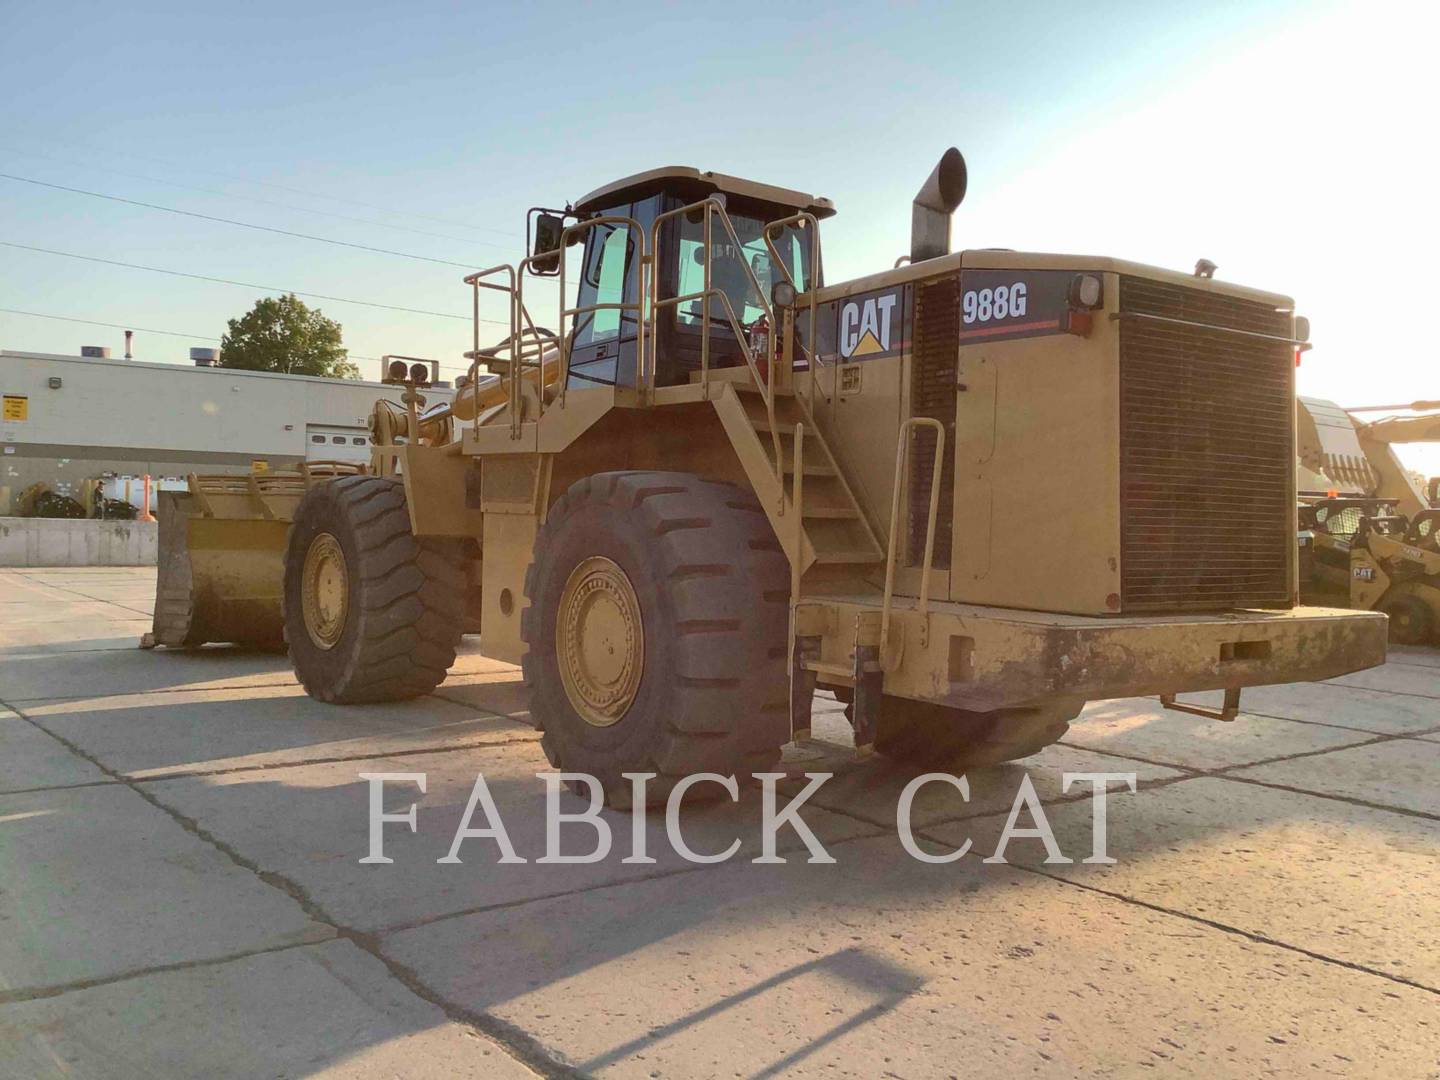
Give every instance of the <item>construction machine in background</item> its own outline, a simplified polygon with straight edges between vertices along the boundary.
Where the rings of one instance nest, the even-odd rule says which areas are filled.
[[[1294,363],[1297,321],[1288,298],[1215,280],[1112,259],[993,250],[950,252],[951,217],[967,187],[963,157],[948,150],[913,202],[910,251],[893,268],[845,282],[823,281],[819,228],[835,207],[809,194],[692,168],[664,167],[611,183],[560,210],[531,210],[529,256],[467,276],[477,314],[487,291],[503,299],[511,332],[501,345],[482,350],[477,317],[471,381],[429,438],[422,414],[389,417],[415,437],[376,438],[370,471],[311,484],[289,517],[282,608],[292,663],[311,696],[336,703],[407,699],[443,681],[465,624],[467,595],[478,602],[480,647],[487,656],[521,664],[545,751],[555,767],[597,777],[610,803],[661,799],[687,773],[762,771],[785,743],[808,736],[814,689],[826,686],[848,700],[859,756],[875,750],[931,768],[960,768],[1022,757],[1059,738],[1087,700],[1151,694],[1175,708],[1233,720],[1243,686],[1331,677],[1384,661],[1385,618],[1372,613],[1297,606]],[[556,281],[559,300],[544,318],[532,299],[537,278]],[[1219,710],[1178,703],[1178,693],[1223,689]],[[485,371],[504,387],[504,401],[479,401]]]
[[[1440,644],[1440,509],[1435,478],[1422,483],[1399,461],[1392,446],[1397,443],[1440,442],[1440,401],[1418,401],[1403,405],[1344,409],[1330,401],[1299,398],[1299,481],[1301,539],[1309,550],[1302,560],[1301,590],[1304,601],[1380,611],[1389,617],[1390,639],[1400,644]],[[1416,415],[1393,415],[1369,422],[1354,414],[1406,410]]]

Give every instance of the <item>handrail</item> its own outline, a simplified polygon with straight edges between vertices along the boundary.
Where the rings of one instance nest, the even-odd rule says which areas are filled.
[[[778,337],[774,312],[748,261],[741,257],[739,261],[756,295],[770,330],[767,343],[767,371],[763,377],[729,297],[711,284],[711,266],[713,253],[711,217],[718,212],[719,221],[737,251],[743,251],[743,246],[723,204],[713,196],[657,215],[651,225],[651,249],[659,251],[659,229],[665,221],[699,210],[703,211],[704,247],[704,283],[701,291],[662,300],[657,294],[651,298],[652,311],[698,299],[702,304],[701,381],[703,395],[709,397],[709,370],[710,298],[717,295],[722,301],[742,354],[755,379],[756,386],[765,405],[774,454],[773,470],[781,492],[781,510],[783,514],[783,457],[775,414],[773,381],[776,373],[775,344]],[[658,335],[659,319],[654,317],[651,328],[652,337]],[[658,352],[658,339],[651,356]],[[658,274],[651,281],[658,285]]]
[[[791,601],[792,605],[799,599],[804,536],[802,504],[803,492],[803,445],[805,426],[802,422],[797,422],[794,429],[794,445],[793,449],[794,469],[792,484],[792,508],[794,519],[794,538],[795,548],[791,563]]]
[[[936,437],[925,545],[917,610],[922,617],[922,636],[928,624],[928,603],[930,578],[942,475],[942,465],[945,442],[945,426],[940,420],[928,417],[911,417],[901,424],[898,442],[888,541],[886,552],[886,571],[881,620],[880,651],[882,666],[890,664],[888,651],[893,595],[898,518],[903,488],[902,483],[909,450],[908,434],[915,426],[926,426],[935,428]]]
[[[816,334],[818,301],[817,297],[819,265],[819,223],[815,216],[808,212],[799,212],[790,217],[767,223],[762,230],[762,236],[773,266],[777,268],[791,287],[800,291],[794,278],[780,253],[772,241],[772,233],[791,226],[808,228],[810,235],[810,280],[805,291],[809,296],[809,333],[807,338],[810,352],[810,399],[813,404],[816,375],[815,369],[818,352]],[[779,335],[779,326],[772,329],[772,335]],[[789,361],[793,368],[794,358]]]
[[[508,350],[507,397],[512,437],[518,437],[522,422],[521,380],[526,366],[545,367],[546,341],[525,304],[523,290],[527,273],[540,263],[558,264],[559,288],[557,338],[561,367],[558,377],[560,406],[564,405],[573,343],[566,327],[567,319],[602,310],[617,310],[623,312],[635,312],[637,363],[643,368],[645,354],[643,313],[645,297],[645,230],[635,218],[622,215],[602,215],[577,222],[562,231],[559,250],[528,256],[516,266],[501,264],[469,275],[463,280],[472,286],[473,302],[472,364],[469,371],[474,399],[473,427],[479,427],[478,370],[482,358],[479,340],[479,290],[483,288],[506,293],[510,302],[508,343],[495,350]],[[574,236],[601,225],[625,226],[629,232],[627,243],[635,243],[638,257],[635,261],[635,301],[606,302],[572,307],[565,307],[566,252]],[[543,379],[538,399],[541,415],[545,409]],[[484,280],[502,273],[507,277],[503,284]]]
[[[633,313],[636,329],[636,390],[642,404],[653,387],[659,344],[659,310],[699,300],[701,304],[701,392],[709,397],[711,304],[717,297],[765,405],[783,514],[784,466],[775,402],[778,373],[776,359],[780,330],[773,307],[749,262],[742,255],[740,264],[770,329],[766,345],[765,372],[727,293],[712,284],[714,218],[737,251],[744,248],[722,201],[713,196],[658,214],[646,229],[633,217],[615,214],[590,217],[562,229],[559,249],[526,257],[517,264],[500,264],[464,277],[472,289],[473,320],[470,377],[474,408],[472,428],[479,422],[479,366],[482,358],[479,334],[479,289],[505,292],[509,300],[509,342],[490,351],[509,353],[507,398],[513,437],[519,435],[522,413],[520,386],[523,370],[533,362],[543,368],[547,344],[524,302],[524,279],[541,263],[556,267],[559,291],[556,343],[560,354],[558,401],[563,408],[573,350],[574,324],[579,317],[605,310],[620,311],[622,328],[627,313]],[[625,226],[635,246],[633,300],[565,306],[567,251],[577,236],[602,225]],[[660,276],[654,266],[661,228],[669,220],[698,211],[703,214],[704,278],[701,290],[661,299]],[[810,229],[810,271],[813,278],[819,267],[819,222],[811,213],[801,212],[763,226],[760,234],[772,262],[793,288],[797,283],[772,239],[780,230],[794,226]],[[813,282],[809,282],[809,338],[811,354],[815,356],[818,304]],[[542,390],[539,411],[546,410]],[[486,280],[504,274],[502,282]]]

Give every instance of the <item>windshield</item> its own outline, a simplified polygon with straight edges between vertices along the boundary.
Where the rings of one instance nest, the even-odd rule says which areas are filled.
[[[734,212],[729,216],[740,244],[738,248],[717,217],[711,222],[711,285],[724,292],[742,325],[752,324],[763,313],[762,296],[768,301],[773,284],[785,278],[773,264],[762,235],[763,220]],[[704,221],[681,218],[677,283],[674,295],[681,296],[704,292]],[[799,292],[809,287],[809,255],[807,234],[789,226],[773,236],[773,242]],[[698,326],[702,319],[702,302],[697,298],[678,305],[678,320],[681,326]],[[723,304],[712,298],[710,315],[722,325],[728,321]]]

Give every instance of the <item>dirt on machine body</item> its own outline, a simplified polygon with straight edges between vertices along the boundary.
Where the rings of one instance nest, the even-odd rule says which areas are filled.
[[[487,656],[522,664],[551,763],[598,777],[613,804],[634,796],[625,773],[655,773],[644,798],[660,798],[684,774],[768,768],[786,742],[808,736],[813,690],[827,686],[848,701],[858,747],[943,769],[1021,758],[1060,737],[1086,700],[1158,693],[1171,706],[1180,692],[1225,690],[1217,719],[1234,718],[1243,686],[1329,677],[1383,662],[1386,620],[1375,613],[1298,606],[1294,304],[1280,295],[1109,258],[950,248],[951,216],[965,194],[965,162],[949,150],[913,201],[911,248],[891,269],[842,283],[823,281],[819,228],[834,206],[805,193],[683,167],[661,168],[607,185],[562,210],[530,212],[531,256],[465,278],[476,299],[493,291],[505,301],[511,333],[493,346],[474,336],[471,378],[449,406],[425,413],[409,371],[406,412],[378,406],[367,473],[315,481],[284,515],[283,630],[300,679],[313,697],[343,703],[423,694],[443,678],[469,619]],[[533,300],[536,278],[558,278],[560,300],[543,312]]]

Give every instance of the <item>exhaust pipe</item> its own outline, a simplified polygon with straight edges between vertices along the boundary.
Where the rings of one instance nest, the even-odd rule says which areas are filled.
[[[966,195],[967,171],[963,157],[957,148],[951,147],[944,154],[914,199],[912,205],[912,235],[910,260],[915,263],[947,255],[950,250],[951,216]]]

